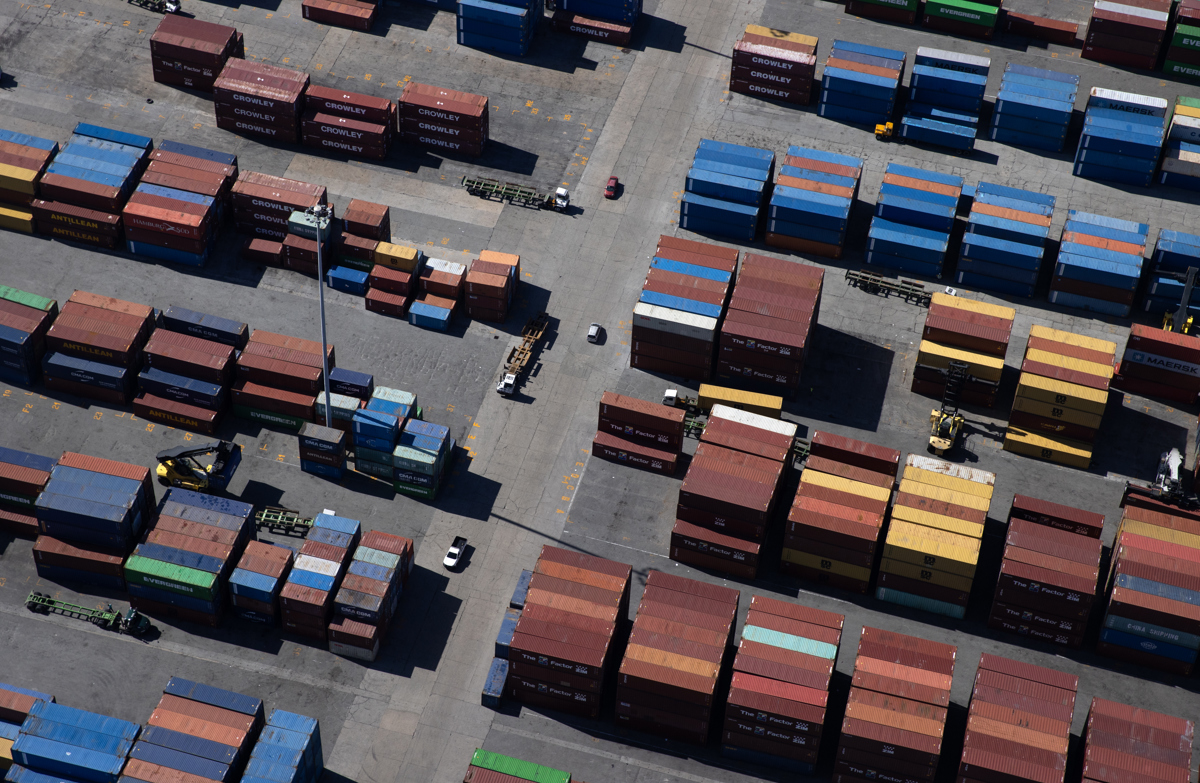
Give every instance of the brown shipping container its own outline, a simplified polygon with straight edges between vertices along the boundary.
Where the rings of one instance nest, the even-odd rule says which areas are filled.
[[[995,619],[1018,625],[1026,625],[1039,628],[1044,631],[1066,634],[1072,636],[1082,636],[1086,629],[1087,624],[1086,620],[1075,620],[1059,617],[1047,612],[1009,604],[996,600],[992,605],[991,614]]]
[[[758,610],[752,607],[747,615],[746,624],[764,628],[819,641],[835,646],[839,644],[841,635],[839,630],[809,623]]]
[[[623,688],[627,688],[699,705],[705,707],[712,704],[715,682],[710,678],[626,657],[621,662],[617,678],[619,699]]]
[[[733,666],[734,671],[741,672],[817,690],[827,690],[829,686],[830,674],[820,672],[754,656],[747,651],[746,644],[742,644],[735,658]]]
[[[395,317],[406,318],[410,300],[406,297],[401,295],[389,293],[376,289],[369,289],[365,299],[365,306],[367,310]]]
[[[52,173],[45,173],[39,181],[39,194],[44,200],[76,204],[94,210],[111,213],[119,213],[123,205],[124,195],[120,189]]]
[[[1166,658],[1146,652],[1099,641],[1096,647],[1098,653],[1121,661],[1186,676],[1191,674],[1194,664]],[[1096,765],[1091,765],[1093,771],[1089,771],[1089,765],[1085,763],[1084,768],[1085,776],[1106,781],[1107,783],[1151,783],[1144,778],[1116,770],[1117,775],[1101,778],[1095,769]]]
[[[896,475],[899,467],[900,453],[891,449],[819,431],[813,435],[811,454],[829,458],[866,469],[890,475]]]
[[[34,199],[30,205],[35,218],[40,226],[57,225],[106,236],[120,237],[121,233],[121,213],[103,212],[62,202]]]
[[[553,577],[543,573],[535,573],[530,584],[531,588],[567,596],[608,608],[620,609],[624,602],[622,593],[610,591],[574,581]]]
[[[960,347],[1002,357],[1007,349],[1010,333],[1006,330],[996,329],[929,314],[926,319],[922,334],[924,339],[945,345]]]
[[[1065,769],[1067,755],[1045,750],[996,736],[971,731],[964,737],[964,746],[989,753],[1006,756],[1061,772]]]
[[[527,603],[521,615],[521,619],[536,620],[552,625],[577,629],[586,633],[610,638],[615,629],[614,624],[598,618],[583,615],[547,606]]]
[[[938,765],[941,748],[941,740],[933,737],[880,724],[849,718],[842,721],[840,744],[871,754],[894,758],[909,763]]]
[[[604,590],[619,595],[619,603],[628,602],[629,586],[628,576],[618,576],[546,558],[539,558],[534,567],[534,573],[541,574],[572,582],[576,582]]]
[[[744,579],[753,579],[757,577],[757,565],[714,555],[691,547],[688,539],[679,539],[673,538],[668,554],[670,559],[696,567],[728,574]]]
[[[222,412],[203,408],[177,401],[143,393],[134,399],[133,404],[134,413],[143,418],[160,422],[176,427],[208,435],[214,434],[222,416]]]
[[[130,758],[126,764],[122,774],[127,777],[148,783],[204,783],[205,778],[136,759]]]
[[[1032,781],[1036,783],[1063,783],[1063,771],[1008,756],[987,752],[967,746],[964,750],[958,771],[961,776],[984,783],[1021,783],[1021,781]]]
[[[638,616],[651,616],[675,622],[687,624],[702,629],[719,633],[728,641],[732,638],[733,623],[731,619],[718,617],[710,614],[656,601],[652,597],[647,600],[644,596],[637,610]]]
[[[1092,538],[1099,538],[1104,525],[1104,515],[1073,508],[1059,504],[1017,494],[1014,498],[1009,516]]]
[[[124,554],[118,550],[96,547],[81,547],[44,535],[38,535],[33,551],[33,556],[36,563],[49,566],[67,568],[112,576],[123,577]]]
[[[541,682],[555,684],[569,689],[592,693],[601,693],[603,688],[603,680],[566,672],[532,664],[522,660],[510,660],[510,671],[520,676]]]
[[[241,748],[246,741],[248,732],[197,718],[183,715],[160,708],[155,710],[148,720],[148,725],[155,726],[193,736],[199,737],[226,745]]]
[[[598,430],[592,444],[593,454],[607,460],[627,464],[667,475],[674,475],[676,468],[676,455],[662,450],[641,445]]]
[[[298,394],[243,381],[238,383],[233,390],[232,397],[234,405],[240,405],[297,417],[308,421],[312,420],[316,398],[311,395]]]
[[[236,367],[238,379],[295,392],[315,395],[320,393],[322,388],[322,369],[283,361],[243,352],[237,361]]]
[[[1122,720],[1178,736],[1190,743],[1194,735],[1195,724],[1193,720],[1176,717],[1112,701],[1094,696],[1088,713],[1090,718],[1101,716]],[[1156,741],[1148,735],[1134,737],[1145,741]],[[1170,748],[1174,745],[1163,745]],[[1179,746],[1181,750],[1186,748]]]
[[[1132,620],[1149,623],[1193,634],[1200,634],[1200,608],[1193,605],[1127,589],[1114,585],[1108,607],[1108,613]]]
[[[160,515],[155,521],[153,529],[187,536],[224,545],[232,548],[236,547],[240,537],[236,531],[226,529],[198,522],[165,515]]]
[[[510,656],[512,660],[518,660],[564,672],[577,674],[591,678],[598,678],[603,676],[605,652],[528,634],[518,633],[513,636]]]
[[[247,734],[253,731],[256,721],[254,716],[244,714],[168,694],[164,694],[155,708],[155,713],[160,710],[170,712],[180,716],[206,722]]]
[[[730,691],[726,711],[726,716],[732,716],[743,722],[752,724],[759,723],[795,733],[819,737],[823,727],[825,709],[808,705],[796,705],[790,701],[732,687]],[[790,717],[779,713],[779,709],[789,709],[794,706],[807,710],[808,719]],[[735,677],[744,677],[748,676],[741,673],[735,673]]]
[[[357,119],[371,123],[387,125],[394,120],[395,107],[389,99],[379,97],[311,85],[306,90],[306,108],[311,111],[322,112]]]
[[[794,668],[814,672],[824,677],[832,676],[833,668],[833,663],[828,659],[749,640],[743,639],[738,647],[738,655],[744,655],[764,661],[775,663]],[[809,685],[804,685],[803,688],[814,688]],[[791,685],[800,686],[799,682]],[[826,688],[817,688],[822,691]]]
[[[1190,769],[1191,753],[1190,748],[1186,750],[1170,749],[1139,741],[1129,737],[1100,731],[1092,727],[1087,730],[1087,745],[1105,748],[1164,764],[1170,767]]]
[[[893,695],[903,699],[911,699],[943,707],[949,707],[949,691],[879,674],[861,671],[857,666],[851,682],[854,687]]]
[[[124,390],[105,389],[76,382],[53,377],[45,377],[43,382],[51,390],[118,405],[128,405],[128,393]]]
[[[141,349],[135,337],[116,337],[91,331],[85,326],[81,328],[74,328],[68,324],[82,323],[86,320],[61,315],[47,333],[47,350],[64,353],[119,366],[129,367],[133,365],[141,354]]]

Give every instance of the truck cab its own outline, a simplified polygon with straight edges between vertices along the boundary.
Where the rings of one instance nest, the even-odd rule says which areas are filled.
[[[496,391],[501,394],[507,396],[511,396],[515,390],[516,380],[516,375],[512,373],[506,373],[501,380],[497,383]]]

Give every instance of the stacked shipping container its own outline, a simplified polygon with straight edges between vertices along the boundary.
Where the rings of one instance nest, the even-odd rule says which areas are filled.
[[[232,413],[238,417],[281,426],[297,431],[308,421],[313,421],[318,394],[323,395],[323,368],[321,343],[255,329],[237,359],[237,378],[232,393]],[[357,403],[339,419],[335,413],[335,425],[347,432],[351,429],[350,419]],[[335,363],[335,347],[329,344],[327,354],[328,364],[332,370]],[[271,360],[267,363],[252,357]],[[323,408],[315,413],[323,414]]]
[[[818,319],[824,272],[822,268],[754,254],[745,254],[731,302],[722,324],[716,371],[717,379],[791,396],[797,393],[800,383],[800,375],[811,344],[810,334]]]
[[[558,31],[621,47],[627,46],[632,36],[632,24],[622,24],[588,17],[563,10],[556,10],[551,19],[552,26]]]
[[[1034,325],[1031,330],[1030,340],[1024,355],[1013,409],[1029,415],[1018,417],[1022,424],[1010,423],[1003,446],[1006,450],[1085,469],[1090,465],[1093,447],[1107,401],[1115,357],[1115,343]]]
[[[831,676],[839,652],[844,616],[760,596],[753,596],[734,663],[722,735],[722,756],[811,775],[816,763],[823,731]]]
[[[656,297],[662,304],[640,301],[634,305],[630,366],[647,371],[702,381],[709,381],[721,314],[713,316],[678,308],[693,300],[674,299],[657,292]],[[664,235],[659,240],[645,285],[674,290],[665,286],[690,288],[693,296],[707,295],[710,299],[719,294],[723,312],[728,284],[737,268],[738,250]]]
[[[981,549],[983,526],[993,495],[995,474],[910,453],[907,459],[883,551],[876,594],[879,599],[960,619],[965,616]],[[896,509],[902,506],[909,510],[900,514],[908,519],[896,516]]]
[[[990,137],[993,141],[1054,152],[1062,152],[1078,91],[1079,76],[1016,64],[1007,63],[995,103]]]
[[[239,231],[256,238],[263,238],[281,242],[288,236],[289,222],[292,213],[327,203],[326,187],[255,172],[242,171],[231,188],[233,217]],[[311,259],[284,262],[286,267],[311,274],[316,273],[315,242],[311,250]]]
[[[930,172],[889,162],[868,233],[866,263],[932,277],[940,277],[964,181],[960,176]]]
[[[702,139],[699,144],[685,183],[685,189],[680,206],[679,226],[694,232],[752,241],[757,233],[760,214],[775,167],[774,153],[766,150]],[[743,170],[730,171],[727,167]]]
[[[1006,8],[1005,15],[1008,32],[1039,40],[1075,47],[1078,30],[1078,24],[1025,13],[1018,13]]]
[[[294,553],[291,549],[261,541],[248,541],[241,557],[229,578],[229,598],[234,612],[245,619],[270,625],[278,624],[280,615],[279,600],[280,593],[286,581],[286,576],[292,565]]]
[[[890,121],[902,80],[907,53],[857,43],[835,40],[823,71],[819,116],[854,124],[873,125]]]
[[[936,292],[932,296],[922,335],[911,388],[913,392],[941,400],[944,395],[951,360],[968,364],[967,378],[960,388],[960,400],[971,404],[991,407],[995,405],[998,386],[1015,316],[1015,309]]]
[[[1169,0],[1141,0],[1135,3],[1124,3],[1111,0],[1095,0],[1084,43],[1081,57],[1107,64],[1147,70],[1155,70],[1166,37],[1173,6]]]
[[[471,266],[465,277],[465,312],[468,317],[478,320],[502,323],[507,320],[508,313],[518,281],[515,275],[520,264],[508,264],[480,259],[472,260]]]
[[[900,128],[900,135],[904,138],[959,150],[973,149],[990,66],[990,58],[920,47],[917,53],[910,80],[910,97]]]
[[[971,2],[967,0],[933,0],[924,5],[923,25],[934,30],[972,38],[991,39],[1002,10],[1000,0],[996,0],[995,4]]]
[[[420,271],[425,261],[425,253],[413,247],[393,244],[387,240],[380,240],[375,247],[373,255],[373,266],[368,277],[368,289],[365,305],[368,310],[400,318],[407,318],[409,308],[417,292]]]
[[[598,717],[605,682],[611,670],[614,635],[619,625],[624,626],[628,613],[631,566],[547,545],[541,551],[528,583],[525,600],[509,644],[509,671],[505,694],[516,701],[592,718]]]
[[[456,442],[449,434],[449,428],[443,425],[423,421],[411,415],[404,423],[396,449],[393,453],[394,470],[393,475],[393,489],[397,492],[427,499],[434,499],[454,457]],[[415,395],[411,405],[415,405]]]
[[[299,433],[299,451],[302,471],[311,474],[338,481],[344,477],[347,454],[347,434],[339,429],[306,422],[301,427]]]
[[[734,45],[730,78],[730,91],[758,97],[769,98],[800,105],[809,105],[815,75],[815,57],[818,41],[816,37],[766,28],[758,25],[748,25],[744,33]]]
[[[711,435],[703,435],[680,489],[670,548],[670,559],[752,580],[758,574],[760,548],[775,507],[777,493],[782,480],[797,425],[715,404],[710,412]]]
[[[853,783],[857,780],[891,779],[933,781],[939,762],[957,650],[956,646],[937,643],[864,626],[860,638],[850,691],[835,762],[835,783]]]
[[[571,775],[567,772],[495,753],[477,749],[473,755],[463,783],[522,783],[526,781],[533,783],[571,783]]]
[[[716,323],[720,321],[724,313],[734,272],[725,268],[736,265],[736,260],[729,262],[701,255],[684,261],[655,256],[651,261],[635,310],[641,305],[664,309]],[[669,350],[646,347],[631,354],[631,366],[654,370],[659,367],[659,362],[641,360],[643,352],[648,360],[658,359],[669,362],[687,363],[688,354]],[[703,356],[697,355],[692,362],[696,376],[706,380],[710,376],[712,356],[710,352]]]
[[[387,158],[397,121],[396,107],[389,99],[309,85],[305,95],[305,112],[301,125],[302,140],[305,146],[342,152],[352,156],[379,159]]]
[[[134,389],[135,373],[142,363],[143,349],[154,328],[153,311],[151,307],[75,290],[46,334],[47,354],[42,362],[46,388],[119,405],[127,404]]]
[[[1145,396],[1156,397],[1187,404],[1194,403],[1200,390],[1200,340],[1197,336],[1171,332],[1134,323],[1131,328],[1125,351],[1113,377],[1112,387]],[[1178,302],[1167,313],[1173,313],[1178,306]]]
[[[399,126],[400,140],[450,152],[455,152],[474,157],[481,156],[488,138],[489,120],[487,96],[439,88],[410,81],[405,86],[399,102]]]
[[[38,699],[29,707],[29,711],[11,748],[13,766],[6,775],[11,778],[16,770],[29,770],[49,776],[98,783],[117,783],[139,733],[140,725]]]
[[[1127,317],[1132,309],[1133,300],[1141,279],[1149,226],[1144,224],[1071,210],[1064,229],[1049,296],[1049,302],[1114,316]]]
[[[1162,69],[1164,73],[1189,78],[1193,80],[1200,76],[1200,54],[1200,3],[1195,0],[1182,0],[1175,8],[1175,18],[1171,33],[1170,43],[1166,50]]]
[[[1017,494],[1009,514],[1009,525],[1001,568],[988,623],[993,628],[1075,648],[1081,645],[1096,593],[1104,516]]]
[[[593,440],[592,454],[601,458],[670,475],[674,474],[678,457],[681,453],[684,434],[684,410],[606,391],[601,396],[596,435]]]
[[[363,31],[370,31],[377,15],[377,3],[360,0],[303,0],[302,7],[303,18],[325,24]]]
[[[39,226],[30,207],[38,194],[41,183],[47,167],[59,148],[58,142],[0,129],[0,228],[32,234],[36,229],[42,234],[52,234],[52,226]],[[69,227],[63,226],[58,232],[68,231]]]
[[[39,524],[36,515],[36,503],[51,475],[56,462],[51,458],[7,448],[0,447],[0,532],[6,533],[23,538],[36,538],[39,533]]]
[[[1200,100],[1181,95],[1176,97],[1167,129],[1164,153],[1161,163],[1160,183],[1191,190],[1200,190],[1200,138]],[[1190,41],[1200,48],[1200,27],[1195,27],[1196,34],[1187,33]],[[1200,22],[1200,6],[1191,10]],[[1200,75],[1200,67],[1192,65],[1186,66]],[[1168,73],[1172,64],[1168,62]],[[1192,57],[1199,59],[1193,52]]]
[[[717,683],[732,639],[740,595],[739,591],[650,570],[618,676],[616,717],[617,725],[641,730],[659,737],[704,745],[710,733]]]
[[[165,84],[186,87],[209,93],[213,91],[215,81],[229,58],[244,58],[243,37],[234,28],[177,15],[166,13],[150,38],[152,72],[154,81]]]
[[[1149,186],[1153,180],[1166,135],[1168,101],[1164,99],[1093,87],[1089,95],[1082,133],[1075,157],[1074,176],[1133,185]],[[1105,0],[1095,0],[1100,5],[1116,5]],[[1155,0],[1143,0],[1149,4]],[[1135,9],[1150,13],[1146,9]]]
[[[269,780],[279,783],[316,783],[321,779],[324,769],[324,761],[318,720],[313,718],[277,709],[273,709],[254,746],[243,779],[249,782]]]
[[[232,59],[225,64],[213,85],[216,124],[219,128],[294,144],[299,141],[299,122],[303,109],[305,92],[309,84],[309,74],[259,61]]]
[[[591,19],[596,19],[617,23],[630,28],[635,25],[642,11],[643,4],[641,0],[564,0],[558,7],[571,13],[580,14]]]
[[[286,631],[323,641],[328,640],[328,627],[338,591],[353,551],[356,557],[361,528],[360,521],[323,513],[314,518],[313,532],[323,528],[340,535],[310,536],[294,561],[280,594],[283,627]]]
[[[58,301],[6,286],[0,286],[0,380],[33,386],[41,377],[41,363],[46,351],[46,334],[58,311]]]
[[[328,627],[329,649],[333,653],[370,662],[375,660],[397,607],[413,563],[414,550],[412,539],[372,530],[363,536],[353,555],[353,559],[334,600],[335,617]],[[337,545],[345,534],[325,529],[324,534],[331,540],[323,542]]]
[[[857,196],[863,161],[859,158],[796,146],[790,146],[771,195],[765,243],[770,246],[833,258],[841,258],[850,214]]]
[[[1087,783],[1118,783],[1136,775],[1154,780],[1175,783],[1189,777],[1195,722],[1094,697],[1089,708],[1084,735],[1084,758],[1083,781]]]
[[[526,55],[537,28],[544,15],[541,7],[536,0],[506,0],[502,2],[491,2],[487,0],[457,0],[457,18],[458,44],[466,46],[520,56]]]
[[[899,469],[900,451],[818,431],[811,438],[810,453],[790,512],[783,544],[781,570],[791,575],[859,593],[868,594],[879,541]]]
[[[920,5],[919,0],[848,0],[846,7],[846,13],[858,16],[886,21],[904,25],[911,25],[915,23]]]
[[[7,775],[13,766],[12,746],[19,736],[22,723],[27,719],[30,711],[38,701],[54,704],[55,698],[51,695],[0,682],[0,771]],[[18,766],[13,778],[20,778],[24,776],[23,768]]]
[[[977,185],[966,232],[963,238],[956,279],[959,284],[1000,293],[1031,298],[1040,277],[1056,197],[984,182]]]
[[[969,706],[964,749],[958,768],[958,777],[978,781],[1037,781],[1041,783],[1063,783],[1078,681],[1077,676],[982,653]]]
[[[1200,520],[1194,512],[1185,511],[1143,496],[1126,493],[1122,520],[1116,535],[1107,586],[1110,595],[1097,652],[1119,660],[1186,675],[1191,673],[1200,647],[1200,613],[1195,605],[1196,582],[1200,569]]]

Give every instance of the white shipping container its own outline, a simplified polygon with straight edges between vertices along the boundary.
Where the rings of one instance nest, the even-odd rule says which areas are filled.
[[[1195,143],[1200,141],[1200,118],[1190,117],[1179,115],[1175,115],[1172,120],[1168,135],[1169,139]]]
[[[1160,98],[1105,89],[1096,87],[1091,89],[1087,106],[1089,108],[1108,108],[1153,117],[1165,117],[1168,106],[1167,100]],[[1097,0],[1097,8],[1102,5],[1117,6],[1104,0]],[[1127,13],[1123,10],[1118,10],[1117,13]],[[1129,7],[1118,6],[1123,9]],[[1162,14],[1165,20],[1166,15]]]
[[[466,267],[464,264],[436,258],[428,258],[425,264],[427,268],[445,272],[452,275],[460,276],[466,274]]]
[[[991,486],[995,485],[995,474],[993,473],[955,464],[921,455],[909,454],[905,465],[919,469],[942,474]]]
[[[1195,177],[1200,177],[1200,162],[1188,161],[1174,156],[1179,154],[1179,151],[1167,150],[1163,158],[1161,169],[1163,173],[1170,173],[1182,176]]]
[[[635,325],[708,342],[714,342],[718,325],[718,319],[640,302],[634,305],[633,313]]]
[[[377,639],[371,648],[364,648],[330,640],[328,643],[328,648],[330,652],[341,656],[369,662],[375,661],[379,650],[379,642]]]
[[[1108,0],[1095,0],[1094,9],[1108,12],[1140,17],[1150,20],[1166,23],[1169,18],[1169,13],[1115,2]]]
[[[719,404],[714,404],[708,416],[713,419],[723,419],[784,435],[788,437],[794,438],[798,428],[797,424],[777,419],[771,418]]]
[[[322,559],[307,555],[298,555],[295,559],[293,566],[295,570],[307,571],[320,574],[331,577],[337,577],[340,571],[341,567],[338,563]]]
[[[936,49],[929,47],[919,47],[917,53],[916,64],[925,65],[981,75],[987,75],[991,64],[990,58]],[[934,62],[922,62],[923,59],[936,61]]]

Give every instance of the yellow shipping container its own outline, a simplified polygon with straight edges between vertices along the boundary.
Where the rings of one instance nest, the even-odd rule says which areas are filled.
[[[1028,373],[1022,373],[1018,381],[1016,396],[1076,409],[1088,413],[1103,415],[1108,399],[1108,393],[1104,391]]]
[[[1071,408],[1024,397],[1016,397],[1014,401],[1013,410],[1027,413],[1068,423],[1095,429],[1099,428],[1103,418],[1101,414],[1087,413]]]
[[[417,267],[421,252],[414,247],[394,244],[387,242],[380,242],[375,248],[374,263],[408,272],[414,271]]]
[[[1024,455],[1043,459],[1060,464],[1083,469],[1087,468],[1091,465],[1092,445],[1081,441],[1032,433],[1010,425],[1007,429],[1003,446],[1004,450]]]
[[[946,346],[923,339],[920,344],[917,359],[918,364],[941,369],[948,369],[950,360],[965,362],[969,365],[968,373],[983,380],[990,381],[1000,381],[1005,359],[959,348]]]
[[[931,304],[949,307],[970,312],[978,313],[1011,321],[1015,320],[1015,309],[950,295],[942,292],[934,292],[932,296]]]
[[[1091,350],[1105,353],[1115,356],[1117,346],[1114,342],[1093,338],[1040,325],[1033,325],[1030,332],[1030,336],[1045,339]]]
[[[709,384],[701,384],[698,391],[698,403],[700,408],[706,411],[711,409],[713,405],[719,404],[771,418],[780,419],[783,399],[778,396],[748,392]]]
[[[763,36],[774,39],[792,42],[817,47],[819,39],[817,37],[779,30],[758,25],[751,24],[746,27],[745,32],[750,34]]]
[[[9,769],[13,763],[12,752],[13,741],[8,739],[0,738],[0,771]]]
[[[970,538],[893,520],[884,546],[883,557],[935,569],[967,578],[973,578],[978,563],[980,540]]]
[[[1128,532],[1183,546],[1194,549],[1200,550],[1200,536],[1195,535],[1130,519],[1124,519],[1120,525],[1117,535],[1118,539],[1121,532]]]
[[[868,582],[871,577],[871,569],[826,558],[797,550],[783,548],[781,560],[810,568],[829,572],[843,577]]]
[[[993,486],[979,482],[911,466],[906,466],[903,477],[921,483],[990,499],[993,493]]]
[[[945,531],[972,538],[981,538],[984,530],[984,525],[933,513],[896,504],[892,507],[891,516],[892,520],[900,520],[932,529]]]
[[[0,204],[0,228],[30,234],[34,232],[34,221],[32,212],[24,208]]]
[[[1194,107],[1178,104],[1174,108],[1174,113],[1183,116],[1196,118],[1200,118],[1200,110]]]
[[[888,502],[891,497],[891,489],[868,484],[816,471],[805,470],[801,475],[801,485],[808,484],[832,489],[879,501]]]
[[[0,188],[28,195],[35,195],[39,175],[38,171],[18,167],[6,164],[0,163]]]
[[[1112,365],[1101,364],[1030,348],[1026,353],[1025,358],[1031,361],[1039,362],[1107,379],[1111,379],[1113,375],[1113,369]]]
[[[984,498],[931,485],[918,482],[906,478],[901,481],[899,491],[981,511],[987,512],[990,508],[990,498]]]
[[[969,593],[972,587],[973,579],[933,568],[884,557],[881,562],[880,571],[915,580],[927,582],[938,586]]]

